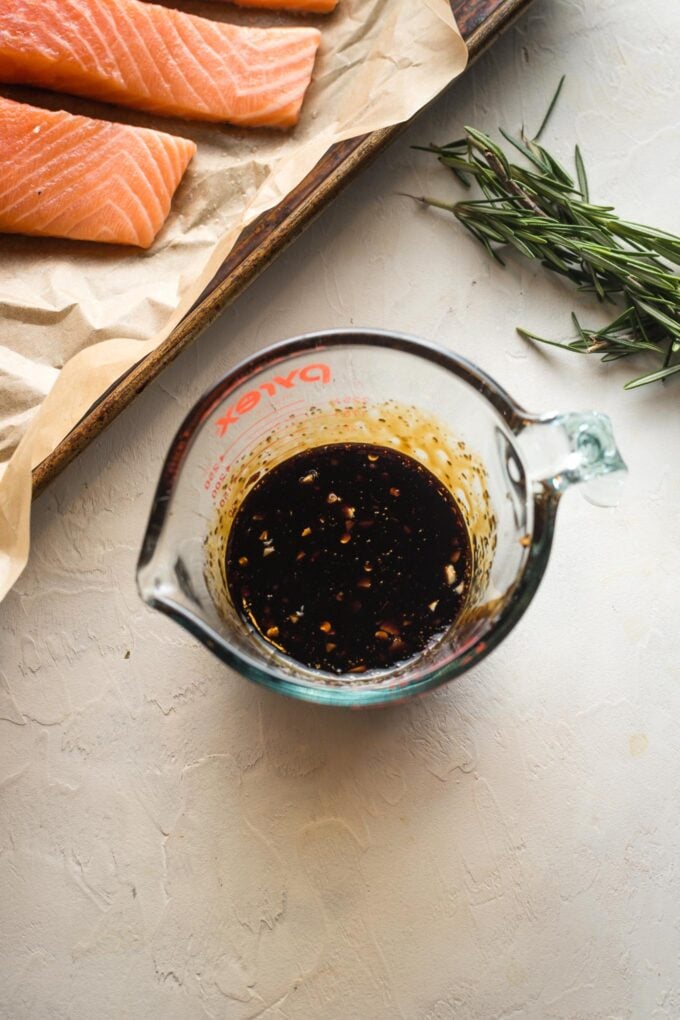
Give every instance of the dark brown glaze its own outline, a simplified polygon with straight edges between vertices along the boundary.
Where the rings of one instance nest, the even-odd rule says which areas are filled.
[[[237,513],[229,535],[226,558],[226,576],[232,602],[244,621],[271,644],[304,665],[340,674],[387,667],[416,655],[453,623],[461,610],[469,584],[471,557],[470,542],[462,514],[450,493],[431,472],[410,456],[382,446],[356,443],[337,443],[297,453],[268,472],[248,493]]]

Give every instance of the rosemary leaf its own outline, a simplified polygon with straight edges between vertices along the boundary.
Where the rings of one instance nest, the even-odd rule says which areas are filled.
[[[658,381],[678,372],[680,372],[680,363],[675,365],[661,369],[657,371],[641,376],[626,383],[624,388],[628,390],[633,389],[651,382]]]
[[[575,145],[575,165],[580,192],[585,202],[589,202],[589,188],[584,164],[581,152],[579,146]]]
[[[555,93],[552,99],[542,122],[533,140],[537,142],[540,138],[549,121],[556,105],[563,87],[566,75],[562,75]]]
[[[541,337],[517,326],[517,333],[524,339],[537,342],[570,351],[580,350],[582,349],[571,344],[567,344]]]

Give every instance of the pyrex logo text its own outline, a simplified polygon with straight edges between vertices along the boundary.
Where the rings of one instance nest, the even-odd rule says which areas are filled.
[[[231,425],[236,424],[240,417],[250,412],[259,404],[263,393],[273,397],[279,389],[292,389],[301,382],[306,383],[319,382],[325,384],[331,381],[331,372],[328,365],[321,363],[308,364],[300,369],[293,369],[286,376],[278,375],[258,387],[245,393],[237,403],[227,408],[222,416],[215,423],[219,436],[224,436]]]

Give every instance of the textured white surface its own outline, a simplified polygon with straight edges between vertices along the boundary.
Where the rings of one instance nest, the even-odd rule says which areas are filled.
[[[561,72],[569,79],[548,140],[567,160],[575,136],[586,154],[594,197],[614,200],[624,214],[678,231],[678,9],[666,0],[537,0],[535,9],[397,144],[53,485],[35,508],[31,564],[0,612],[0,1016],[14,1020],[134,1018],[261,1020],[553,1020],[676,1020],[680,1015],[680,837],[678,577],[680,573],[679,387],[624,394],[619,385],[631,371],[528,348],[514,333],[514,325],[566,336],[575,295],[517,262],[502,272],[450,221],[419,210],[397,192],[453,193],[454,184],[408,143],[455,138],[461,125],[536,124]],[[141,607],[133,583],[134,565],[161,459],[178,422],[203,389],[244,355],[288,334],[351,323],[398,328],[438,340],[475,359],[531,409],[596,407],[611,414],[632,473],[620,508],[598,511],[572,492],[564,499],[552,561],[534,605],[499,651],[454,685],[415,703],[377,713],[350,714],[289,702],[233,676],[171,622]],[[598,318],[583,301],[584,319]]]

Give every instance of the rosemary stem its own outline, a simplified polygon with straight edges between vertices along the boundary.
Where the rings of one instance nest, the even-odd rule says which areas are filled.
[[[600,355],[607,362],[637,354],[656,357],[660,366],[625,383],[627,390],[680,374],[680,278],[674,268],[680,265],[680,238],[663,231],[619,219],[613,206],[593,205],[581,149],[575,147],[575,180],[538,141],[548,123],[564,83],[563,77],[535,138],[516,138],[501,129],[503,138],[526,159],[528,166],[510,162],[509,155],[485,133],[468,126],[464,137],[446,146],[418,147],[438,157],[466,188],[475,180],[484,197],[455,203],[423,196],[417,201],[453,214],[496,260],[505,265],[499,251],[508,244],[527,258],[540,260],[546,268],[571,280],[582,291],[594,293],[600,302],[621,302],[623,307],[607,326],[597,330],[584,328],[573,315],[577,337],[568,343],[545,339],[524,329],[519,331],[524,338],[575,352]]]

